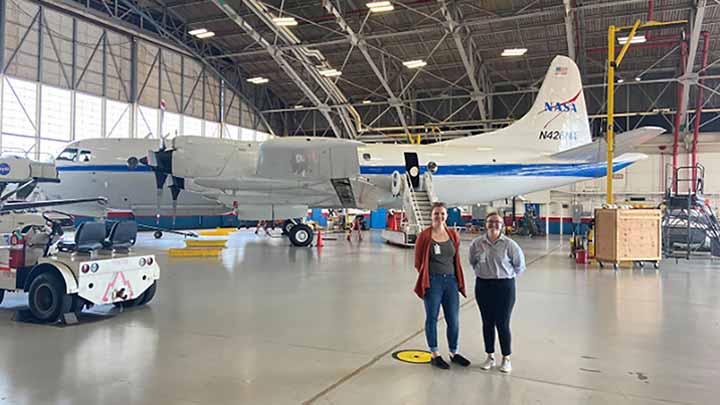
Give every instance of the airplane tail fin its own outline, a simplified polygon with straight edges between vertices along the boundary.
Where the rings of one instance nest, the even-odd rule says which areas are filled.
[[[535,150],[539,153],[551,154],[563,151],[592,142],[586,106],[579,69],[572,59],[564,56],[556,56],[550,66],[532,107],[526,115],[509,126],[493,132],[451,140],[442,143],[457,145],[489,146],[512,145]]]

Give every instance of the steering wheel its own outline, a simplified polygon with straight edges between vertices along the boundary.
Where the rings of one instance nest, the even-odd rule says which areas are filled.
[[[51,234],[61,236],[64,234],[63,227],[70,226],[74,225],[74,217],[69,214],[63,212],[57,211],[47,211],[42,213],[42,217],[51,228],[53,233]],[[61,218],[51,218],[46,214],[51,214],[51,213],[56,215],[60,214]]]

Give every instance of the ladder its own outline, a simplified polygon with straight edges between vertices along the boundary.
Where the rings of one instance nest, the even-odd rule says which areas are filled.
[[[417,189],[413,188],[409,175],[405,174],[405,185],[403,199],[403,208],[406,214],[406,223],[404,224],[409,232],[418,233],[431,225],[431,215],[433,199],[432,196],[432,177],[428,172],[423,177],[420,185]]]
[[[683,257],[687,259],[703,251],[709,251],[711,256],[720,256],[720,223],[710,207],[706,203],[703,196],[704,176],[704,167],[699,164],[695,166],[678,167],[674,171],[670,169],[672,176],[666,187],[665,210],[663,217],[663,249],[666,257]],[[681,186],[687,183],[687,187]]]

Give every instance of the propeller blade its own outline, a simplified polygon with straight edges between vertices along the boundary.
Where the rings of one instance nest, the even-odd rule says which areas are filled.
[[[184,178],[180,177],[172,176],[172,184],[170,187],[172,198],[172,206],[173,210],[172,217],[172,225],[175,226],[176,224],[177,202],[180,193],[184,188]]]

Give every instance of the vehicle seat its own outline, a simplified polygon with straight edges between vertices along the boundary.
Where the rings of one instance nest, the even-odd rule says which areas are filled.
[[[74,239],[74,243],[63,242],[59,242],[57,246],[61,252],[70,252],[89,253],[103,247],[103,243],[106,234],[105,225],[103,222],[83,222],[76,230]]]
[[[111,228],[107,239],[104,244],[105,249],[127,250],[136,243],[138,227],[136,221],[120,221],[114,223]]]

